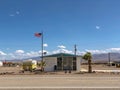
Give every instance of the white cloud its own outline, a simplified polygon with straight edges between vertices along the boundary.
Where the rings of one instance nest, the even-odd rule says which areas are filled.
[[[93,54],[97,54],[106,53],[113,52],[120,53],[120,48],[108,48],[110,49],[98,50],[90,50],[86,49],[85,52],[91,52]]]
[[[10,50],[10,48],[6,48],[6,50]]]
[[[13,17],[20,14],[20,12],[18,11],[13,11],[9,16]]]
[[[8,54],[9,59],[16,59],[16,58],[15,54],[11,53]]]
[[[96,30],[97,28],[99,31],[100,27],[101,26],[96,26]]]
[[[46,50],[43,50],[43,53],[49,54],[50,53]],[[42,51],[39,51],[39,54],[42,54]]]
[[[39,51],[35,52],[34,51],[26,52],[26,54],[24,50],[16,50],[15,52],[6,54],[4,52],[0,51],[0,56],[1,60],[6,60],[4,59],[8,60],[17,59],[22,59],[34,57],[40,56],[40,55]]]
[[[24,57],[27,58],[32,57],[36,57],[40,55],[39,52],[36,52],[32,51],[30,52],[24,53]]]
[[[0,53],[1,57],[3,55],[8,55],[2,51],[0,51]]]
[[[77,51],[77,55],[83,55],[87,52],[84,51]]]
[[[66,47],[62,45],[59,45],[58,48],[63,49],[67,48]]]
[[[16,11],[16,14],[19,15],[21,13],[18,11]]]
[[[15,53],[18,54],[23,54],[24,52],[24,50],[16,50]]]
[[[86,49],[85,51],[87,52],[91,52],[93,54],[98,54],[103,53],[107,53],[107,50],[90,50]]]
[[[23,59],[28,58],[41,56],[41,51],[34,51],[26,52],[23,50],[16,50],[15,52],[11,53],[5,53],[2,51],[0,51],[0,56],[1,60],[5,60],[6,58],[6,60],[17,59]],[[108,48],[110,49],[98,50],[93,50],[87,49],[83,51],[81,51],[77,50],[77,55],[82,55],[86,53],[87,52],[91,52],[93,54],[98,54],[112,52],[116,52],[120,53],[120,48]],[[61,48],[57,50],[52,51],[50,52],[46,50],[43,50],[43,52],[47,52],[47,55],[52,54],[61,53],[65,53],[74,54],[74,51],[70,50],[68,50],[62,47],[62,50]]]
[[[27,56],[32,56],[31,53],[26,53]]]
[[[69,50],[68,51],[64,45],[58,45],[57,47],[60,49],[53,51],[52,50],[52,54],[61,53],[66,53],[73,54],[73,51]]]
[[[16,15],[13,14],[8,15],[12,17]]]
[[[27,52],[21,55],[23,58],[27,58],[36,57],[40,56],[39,51],[38,52],[30,51],[31,52]],[[20,56],[20,55],[19,54],[19,56]]]
[[[60,53],[66,53],[73,54],[73,52],[69,50],[65,49],[60,49],[56,50],[52,52],[53,54]]]
[[[48,44],[43,44],[43,47],[48,47]]]
[[[120,52],[120,48],[111,48],[106,50],[110,51],[108,52]]]

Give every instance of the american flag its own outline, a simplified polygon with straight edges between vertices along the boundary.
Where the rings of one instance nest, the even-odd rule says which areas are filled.
[[[41,37],[42,33],[35,33],[36,38],[37,37]]]

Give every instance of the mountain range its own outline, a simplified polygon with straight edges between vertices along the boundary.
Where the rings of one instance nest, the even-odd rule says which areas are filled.
[[[92,57],[92,61],[95,62],[108,62],[109,60],[112,61],[120,61],[120,53],[108,53],[110,54],[106,53],[101,53],[103,54],[93,54]],[[30,59],[36,60],[40,60],[40,57],[34,57]]]
[[[92,60],[96,62],[106,62],[107,61],[108,63],[109,59],[111,61],[120,61],[120,53],[105,53],[103,54],[94,54]]]
[[[109,53],[105,53],[103,54],[93,54],[92,57],[92,61],[95,62],[108,62],[109,60],[112,61],[120,61],[120,53],[113,53],[107,54]],[[5,60],[8,61],[12,61],[16,62],[30,59],[37,60],[37,61],[41,60],[40,56],[38,57],[26,58],[27,59],[17,60],[19,59],[13,60]],[[83,61],[84,63],[84,60]]]

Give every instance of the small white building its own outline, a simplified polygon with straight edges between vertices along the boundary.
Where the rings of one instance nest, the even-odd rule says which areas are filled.
[[[3,66],[3,62],[1,60],[0,62],[0,66]]]
[[[61,53],[57,53],[59,54],[55,54],[46,56],[43,57],[43,61],[45,61],[46,65],[44,68],[45,71],[53,71],[64,70],[68,69],[66,70],[75,70],[80,71],[80,64],[81,56],[76,56],[72,54]]]

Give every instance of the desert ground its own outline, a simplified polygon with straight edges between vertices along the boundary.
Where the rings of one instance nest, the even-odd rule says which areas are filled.
[[[104,64],[94,64],[92,65],[92,69],[93,71],[100,70],[106,70],[110,71],[108,70],[115,71],[113,70],[118,71],[120,70],[120,68],[116,68],[115,66],[108,66]],[[0,73],[5,73],[6,72],[8,73],[21,74],[19,73],[22,69],[22,67],[18,66],[20,67],[0,67]],[[88,65],[83,65],[83,63],[80,67],[81,69],[79,70],[84,71],[86,71],[86,73],[88,69]],[[48,73],[62,74],[61,71],[57,71],[59,72],[50,72]],[[77,71],[73,71],[74,73]],[[63,73],[65,72],[63,71],[62,71]]]
[[[120,74],[118,73],[99,72],[91,73],[90,74],[85,72],[79,72],[73,71],[70,73],[66,73],[63,71],[54,72],[50,72],[40,73],[42,72],[35,74],[34,72],[30,73],[31,72],[20,73],[21,67],[0,67],[0,90],[120,90]],[[111,67],[107,66],[99,65],[93,65],[93,70],[120,70],[120,68],[116,68],[112,66]],[[87,65],[83,65],[80,67],[84,70],[87,70]]]

